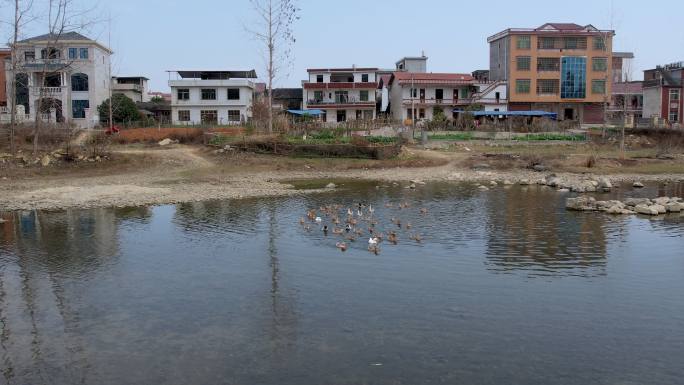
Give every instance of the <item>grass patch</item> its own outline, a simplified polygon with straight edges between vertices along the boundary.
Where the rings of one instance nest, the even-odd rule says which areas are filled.
[[[474,136],[470,133],[454,133],[452,134],[436,134],[429,136],[430,141],[431,140],[440,140],[461,141],[465,141],[472,140]]]
[[[514,137],[513,140],[518,141],[586,141],[586,136],[581,134],[570,135],[562,134],[530,134],[524,136]]]

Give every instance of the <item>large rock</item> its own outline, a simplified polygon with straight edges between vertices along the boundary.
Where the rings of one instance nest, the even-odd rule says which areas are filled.
[[[644,205],[649,205],[652,203],[650,199],[646,198],[628,198],[624,200],[624,203],[628,206],[636,206],[641,204]]]
[[[539,172],[543,172],[548,170],[549,169],[547,166],[540,164],[536,164],[533,166],[533,170]]]
[[[41,162],[40,160],[42,166],[45,167],[50,165],[52,159],[51,158],[49,155],[45,155],[41,158]]]
[[[658,215],[659,213],[657,209],[653,208],[653,206],[649,206],[644,204],[639,204],[634,207],[634,211],[640,214],[649,215]]]
[[[603,177],[598,180],[598,188],[603,191],[606,192],[610,191],[612,188],[613,187],[612,184],[608,178]]]
[[[652,209],[656,210],[658,214],[665,214],[667,211],[665,206],[659,204],[655,204],[650,206],[648,206]]]
[[[679,202],[672,202],[665,205],[666,210],[669,212],[681,212],[683,209],[684,211],[684,204],[683,204]]]
[[[177,142],[171,139],[167,138],[158,142],[159,145],[161,146],[165,146],[176,143]]]
[[[644,186],[644,184],[638,181],[636,181],[633,183],[633,187],[636,188],[643,188]]]
[[[545,178],[546,182],[546,185],[551,187],[555,187],[559,186],[562,182],[560,178],[558,178],[555,174],[551,174]]]
[[[659,197],[654,199],[653,198],[653,202],[658,205],[662,205],[664,206],[670,203],[671,199],[668,197]]]
[[[570,210],[581,211],[589,211],[596,210],[597,208],[595,200],[593,197],[585,197],[581,196],[583,197],[569,198],[566,201],[566,209]]]
[[[519,185],[523,186],[527,186],[531,184],[530,183],[529,179],[522,179],[519,181]]]
[[[333,189],[337,188],[337,185],[336,184],[331,182],[326,185],[326,189]]]

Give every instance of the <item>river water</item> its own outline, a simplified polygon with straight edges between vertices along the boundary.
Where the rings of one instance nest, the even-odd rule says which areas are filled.
[[[498,187],[483,193],[470,184],[430,184],[411,190],[396,186],[350,183],[331,193],[264,199],[205,202],[143,208],[4,213],[0,233],[0,383],[21,384],[545,384],[681,384],[684,377],[684,216],[672,215],[654,219],[637,216],[613,217],[598,213],[567,212],[564,208],[565,195],[542,187]],[[366,232],[344,252],[334,247],[343,237],[323,233],[316,223],[298,224],[307,209],[336,204],[345,209],[360,202],[375,206],[376,231],[396,231],[399,243],[381,242],[377,255],[369,252]],[[622,188],[606,197],[684,195],[684,185],[673,184],[637,190]],[[367,232],[368,224],[362,220],[358,224]],[[409,239],[419,233],[423,242]],[[401,201],[411,207],[396,209]],[[403,221],[401,229],[390,218]]]

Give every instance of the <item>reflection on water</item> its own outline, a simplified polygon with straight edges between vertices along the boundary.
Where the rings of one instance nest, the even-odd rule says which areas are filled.
[[[0,383],[59,383],[138,384],[159,383],[292,384],[541,383],[677,383],[684,374],[680,359],[684,353],[684,308],[680,299],[684,288],[684,219],[679,214],[652,219],[564,211],[564,195],[539,187],[498,188],[484,193],[469,185],[431,184],[415,190],[359,184],[335,193],[282,198],[192,203],[151,208],[111,209],[5,213],[0,228]],[[309,209],[333,203],[348,207],[359,202],[372,203],[380,231],[398,231],[398,245],[383,244],[378,256],[368,253],[363,237],[342,254],[334,245],[340,239],[316,229],[307,232],[296,222]],[[681,184],[642,190],[621,189],[612,194],[616,198],[632,195],[683,195]],[[411,230],[394,226],[390,217],[414,224]],[[410,202],[409,209],[386,208],[384,204]],[[422,244],[408,239],[411,232],[422,234]]]

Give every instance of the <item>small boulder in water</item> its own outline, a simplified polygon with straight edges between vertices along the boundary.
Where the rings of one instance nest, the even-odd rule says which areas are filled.
[[[333,189],[337,188],[337,185],[331,182],[326,185],[326,189]]]
[[[632,186],[635,188],[643,188],[644,186],[644,184],[638,181],[635,181]]]

